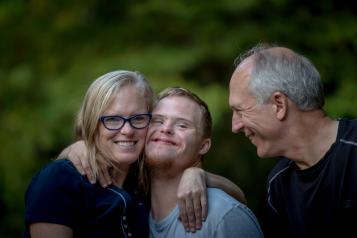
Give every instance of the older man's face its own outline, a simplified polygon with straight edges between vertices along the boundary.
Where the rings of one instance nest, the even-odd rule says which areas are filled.
[[[259,157],[267,157],[274,156],[274,145],[277,137],[278,131],[276,130],[274,105],[270,103],[262,104],[258,104],[255,98],[249,89],[249,83],[251,75],[252,65],[252,60],[246,60],[237,67],[231,78],[229,88],[229,103],[233,112],[232,121],[232,132],[235,133],[243,132],[257,148],[257,153]]]

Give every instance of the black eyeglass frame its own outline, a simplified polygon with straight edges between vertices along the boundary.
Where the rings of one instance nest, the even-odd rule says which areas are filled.
[[[152,118],[152,114],[150,113],[144,113],[142,114],[137,114],[127,117],[125,117],[117,115],[105,115],[100,117],[99,119],[102,123],[105,128],[112,131],[121,130],[119,129],[123,128],[127,121],[132,128],[137,129],[143,129],[149,126],[150,122]],[[122,125],[120,127],[113,129],[114,128],[109,128],[106,124],[106,119],[109,118],[119,118],[123,120],[124,121]],[[149,118],[149,119],[146,125],[142,127],[138,127],[133,125],[132,123],[132,119],[137,117],[140,116],[148,116]]]

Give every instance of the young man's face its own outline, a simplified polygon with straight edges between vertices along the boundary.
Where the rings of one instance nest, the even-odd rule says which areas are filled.
[[[257,153],[259,157],[267,157],[276,156],[277,151],[277,141],[282,131],[279,131],[275,112],[274,105],[270,103],[262,104],[258,104],[255,97],[251,93],[249,89],[249,81],[251,76],[252,62],[247,60],[237,67],[232,76],[229,87],[229,104],[233,111],[232,122],[232,132],[235,133],[243,132],[257,148]]]
[[[147,165],[153,169],[169,173],[173,175],[182,171],[187,168],[200,163],[201,159],[201,155],[207,152],[208,148],[203,145],[208,142],[210,146],[210,139],[203,139],[202,118],[202,113],[200,108],[197,103],[183,96],[169,96],[160,100],[157,104],[152,113],[153,117],[148,131],[145,150]]]

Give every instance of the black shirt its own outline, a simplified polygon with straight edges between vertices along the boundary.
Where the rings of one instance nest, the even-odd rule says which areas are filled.
[[[92,185],[86,177],[80,175],[71,162],[67,160],[57,160],[47,165],[38,173],[33,178],[26,193],[25,200],[26,209],[25,218],[25,232],[24,237],[30,237],[28,228],[31,223],[41,222],[50,223],[61,224],[72,228],[75,237],[144,237],[148,237],[148,215],[149,209],[145,200],[140,198],[135,190],[131,185],[136,183],[131,181],[134,177],[129,176],[127,180],[132,183],[127,183],[124,190],[112,185],[106,188],[102,188],[99,184]]]
[[[316,165],[304,170],[299,170],[293,161],[284,158],[278,162],[269,175],[267,184],[268,204],[268,230],[267,234],[275,237],[356,237],[357,211],[357,120],[351,120],[341,119],[339,122],[338,132],[336,141],[325,155]]]

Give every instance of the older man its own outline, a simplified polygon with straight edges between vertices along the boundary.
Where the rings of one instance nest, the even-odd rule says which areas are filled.
[[[272,170],[268,178],[267,187],[269,217],[268,233],[273,237],[343,237],[356,235],[355,228],[357,217],[357,120],[333,119],[327,116],[323,110],[324,102],[323,88],[319,73],[308,59],[287,48],[260,45],[247,52],[240,58],[237,66],[231,78],[230,85],[229,103],[233,111],[232,124],[232,131],[236,133],[241,132],[245,134],[256,147],[258,156],[263,158],[281,156],[283,157]]]

